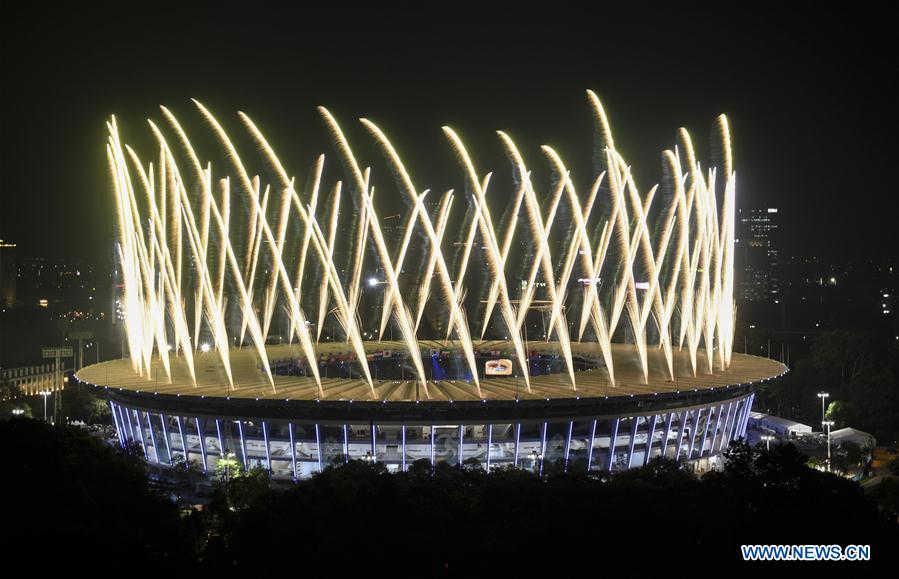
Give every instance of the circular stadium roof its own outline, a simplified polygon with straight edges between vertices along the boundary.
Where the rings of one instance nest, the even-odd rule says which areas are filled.
[[[688,351],[674,351],[676,381],[667,378],[664,355],[656,346],[648,349],[649,380],[644,382],[640,361],[633,345],[612,344],[615,379],[613,387],[604,368],[575,372],[576,388],[566,373],[531,376],[529,393],[522,377],[481,378],[480,385],[483,396],[479,396],[475,384],[460,380],[428,381],[428,396],[411,372],[408,380],[375,380],[374,388],[378,401],[426,401],[525,400],[608,397],[700,390],[759,381],[784,374],[786,367],[775,360],[734,353],[728,369],[708,374],[701,351],[696,377],[692,375]],[[134,372],[129,359],[108,361],[83,368],[75,375],[79,381],[99,386],[162,394],[230,398],[279,400],[313,400],[321,397],[313,377],[275,375],[273,388],[261,368],[261,361],[252,348],[231,349],[229,353],[234,385],[231,389],[220,356],[217,352],[195,353],[196,381],[194,385],[183,357],[171,356],[171,380],[158,358],[154,358],[149,379]],[[324,400],[372,400],[371,390],[366,380],[355,378],[323,378]],[[318,356],[352,359],[350,345],[340,342],[324,342],[316,346]],[[297,345],[267,345],[266,350],[270,362],[301,357]],[[495,358],[512,357],[502,354],[512,352],[512,343],[502,341],[484,341],[473,344],[481,352],[501,352]],[[405,353],[405,344],[397,341],[365,342],[366,353],[394,351],[400,354]],[[575,357],[602,359],[596,343],[571,343],[572,352]],[[530,342],[527,349],[537,354],[548,355],[558,353],[559,345],[555,342]],[[450,341],[420,341],[422,349],[456,350]]]

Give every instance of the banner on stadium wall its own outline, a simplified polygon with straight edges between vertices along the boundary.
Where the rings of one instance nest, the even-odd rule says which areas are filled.
[[[485,375],[490,376],[512,376],[512,361],[508,359],[499,359],[497,360],[490,360],[485,363]]]

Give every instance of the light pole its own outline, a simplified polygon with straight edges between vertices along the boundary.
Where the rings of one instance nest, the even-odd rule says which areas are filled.
[[[770,442],[775,439],[775,437],[770,435],[762,435],[760,439],[766,442],[766,450],[770,452]]]
[[[826,420],[825,411],[825,400],[829,397],[829,393],[824,392],[820,392],[816,395],[821,399],[822,405],[822,423]]]
[[[826,428],[827,436],[827,472],[831,472],[831,428],[835,423],[832,421],[822,421],[822,426]]]
[[[46,423],[47,421],[47,397],[48,397],[50,393],[51,392],[47,390],[43,390],[38,393],[43,396],[44,402],[44,414],[43,418]]]

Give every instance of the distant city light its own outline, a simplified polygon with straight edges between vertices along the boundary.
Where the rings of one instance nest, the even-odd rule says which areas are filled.
[[[207,343],[202,343],[200,346],[200,348],[201,352],[205,353],[210,351],[210,345]]]

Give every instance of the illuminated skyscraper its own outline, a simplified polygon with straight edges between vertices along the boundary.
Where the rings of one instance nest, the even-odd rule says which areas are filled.
[[[16,244],[0,239],[0,307],[11,307],[15,305],[16,301],[17,268],[16,257]]]
[[[778,240],[778,208],[767,208],[738,210],[737,223],[736,255],[737,261],[737,300],[746,302],[769,303],[777,303],[781,296],[781,259]]]

